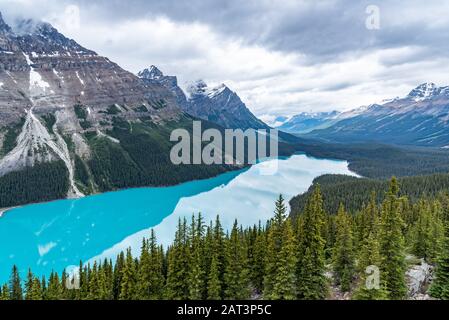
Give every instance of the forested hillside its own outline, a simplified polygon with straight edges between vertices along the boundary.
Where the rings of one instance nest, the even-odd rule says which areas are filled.
[[[45,163],[17,172],[12,172],[0,178],[0,208],[10,207],[24,203],[41,202],[54,200],[62,198],[66,196],[69,185],[68,173],[67,169],[62,161],[51,163]]]
[[[311,156],[319,158],[325,158],[347,160],[351,170],[364,177],[379,179],[388,179],[393,176],[401,177],[405,176],[424,175],[449,172],[449,149],[424,148],[397,146],[376,143],[352,144],[341,144],[337,143],[331,144],[304,139],[300,142],[295,144],[297,151],[304,152]]]
[[[53,273],[49,279],[36,278],[30,270],[26,279],[22,281],[17,267],[13,266],[10,282],[2,287],[0,294],[1,299],[55,300],[62,299],[150,300],[165,299],[279,299],[283,300],[304,299],[311,300],[332,298],[335,290],[348,293],[352,299],[409,299],[405,272],[414,262],[405,257],[411,255],[437,266],[429,293],[436,298],[449,299],[449,196],[444,196],[437,200],[425,198],[413,205],[400,190],[396,178],[392,180],[382,203],[378,206],[374,195],[369,203],[359,212],[347,212],[343,205],[335,212],[325,212],[319,186],[310,194],[305,207],[295,219],[288,217],[282,196],[276,201],[274,218],[265,224],[243,229],[236,222],[230,232],[225,232],[218,217],[214,223],[205,224],[200,215],[192,218],[191,223],[184,219],[179,221],[174,242],[168,249],[157,245],[156,235],[152,232],[149,239],[143,240],[140,257],[133,257],[130,250],[120,253],[115,262],[108,260],[88,265],[80,264],[80,289],[69,290],[66,285],[71,279],[65,271],[61,274]],[[380,268],[379,286],[371,288],[366,287],[366,270],[368,266]]]
[[[319,185],[323,196],[324,203],[324,207],[327,212],[337,212],[339,205],[343,203],[349,211],[354,212],[361,210],[363,206],[369,203],[373,192],[376,194],[375,200],[378,205],[384,200],[387,193],[389,184],[388,180],[368,179],[342,175],[325,175],[315,179],[312,185],[306,193],[295,197],[290,201],[291,213],[294,216],[299,214],[304,208],[307,202],[308,197],[312,194],[317,185]],[[400,195],[406,195],[413,204],[423,197],[436,198],[449,191],[449,174],[436,174],[434,175],[398,178],[400,189]]]

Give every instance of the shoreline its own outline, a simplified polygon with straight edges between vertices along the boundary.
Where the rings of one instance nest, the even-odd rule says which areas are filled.
[[[212,176],[199,179],[186,181],[171,185],[149,186],[130,187],[102,192],[97,192],[80,197],[75,197],[71,198],[69,197],[57,199],[41,202],[36,202],[19,205],[11,207],[0,208],[0,219],[5,216],[6,213],[14,209],[32,205],[36,205],[54,202],[59,201],[72,200],[83,199],[81,198],[96,196],[104,194],[118,192],[135,189],[156,188],[166,188],[178,186],[195,181],[213,179],[223,174],[231,173],[248,169],[253,165],[247,165],[245,166],[235,166],[235,168]],[[297,151],[287,156],[281,156],[277,158],[286,160],[296,155],[303,155],[309,158],[320,160],[326,160],[346,162],[348,170],[354,174],[357,178],[364,178],[358,174],[354,171],[349,168],[350,162],[349,160],[340,159],[336,159],[316,157],[311,155],[306,152],[302,151]]]
[[[8,211],[18,208],[22,207],[20,206],[13,206],[15,207],[0,208],[0,220]]]
[[[192,180],[190,180],[170,185],[150,186],[128,187],[123,188],[115,190],[111,190],[102,192],[97,192],[85,195],[81,197],[68,197],[39,202],[33,202],[15,206],[11,207],[0,208],[0,219],[8,212],[12,210],[28,206],[35,205],[45,204],[60,201],[71,200],[75,200],[82,199],[86,197],[92,197],[110,193],[112,193],[124,191],[136,189],[157,188],[167,188],[179,186],[196,181],[203,181],[216,178],[223,174],[228,174],[248,169],[248,167],[244,166],[236,166],[235,169],[225,171],[221,173],[208,177]]]

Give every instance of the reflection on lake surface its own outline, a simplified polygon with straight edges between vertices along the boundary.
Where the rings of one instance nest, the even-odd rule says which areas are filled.
[[[304,155],[296,155],[287,159],[271,160],[258,164],[247,170],[226,173],[212,179],[195,181],[171,187],[133,189],[108,193],[77,199],[31,205],[9,211],[0,219],[0,283],[4,282],[8,279],[12,265],[17,264],[23,274],[30,266],[36,275],[47,275],[53,270],[60,271],[69,266],[77,265],[80,260],[85,261],[101,258],[114,258],[119,251],[131,247],[134,253],[138,254],[143,236],[147,237],[151,228],[155,230],[159,241],[166,245],[173,239],[179,217],[191,218],[192,214],[201,212],[207,224],[219,214],[224,228],[230,228],[236,218],[244,226],[256,224],[261,220],[263,222],[272,217],[275,199],[282,193],[287,200],[294,196],[307,190],[315,177],[328,173],[343,174],[352,174],[344,161],[325,160],[310,158]],[[274,163],[278,161],[278,172],[273,175],[264,175],[260,169]]]

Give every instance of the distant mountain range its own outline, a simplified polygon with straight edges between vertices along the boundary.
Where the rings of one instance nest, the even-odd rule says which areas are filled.
[[[218,124],[224,128],[239,129],[246,129],[250,128],[259,129],[268,129],[268,126],[252,114],[237,94],[230,89],[224,84],[214,87],[209,87],[204,81],[198,80],[187,88],[187,96],[178,85],[176,76],[165,76],[156,66],[152,66],[138,73],[139,77],[149,84],[156,83],[162,85],[174,94],[180,107],[186,112],[192,116]]]
[[[393,144],[449,148],[449,87],[438,87],[433,83],[424,83],[412,90],[406,97],[392,99],[379,104],[375,104],[342,113],[335,112],[310,114],[304,113],[298,115],[283,124],[279,129],[298,134],[308,138],[318,139],[329,142],[346,142],[344,143],[371,141]]]
[[[306,112],[300,113],[283,122],[284,123],[276,128],[289,133],[296,134],[302,134],[310,132],[317,129],[317,128],[324,127],[331,124],[333,120],[337,118],[340,112],[336,111],[328,112],[308,113]]]

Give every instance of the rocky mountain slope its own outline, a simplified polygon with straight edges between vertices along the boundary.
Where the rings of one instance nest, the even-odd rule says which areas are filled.
[[[176,96],[163,85],[157,82],[146,82],[109,60],[65,37],[49,24],[28,20],[22,21],[13,29],[5,23],[0,13],[0,190],[15,190],[24,194],[39,190],[28,190],[25,181],[20,181],[16,173],[22,170],[28,174],[34,174],[24,169],[37,168],[46,163],[63,163],[66,172],[59,172],[56,176],[68,176],[69,183],[67,196],[81,196],[88,193],[133,186],[170,184],[195,178],[205,177],[221,172],[224,168],[203,168],[197,171],[179,167],[173,168],[169,160],[170,143],[169,134],[173,128],[188,127],[192,124],[181,109]],[[14,193],[10,192],[8,202],[4,193],[0,199],[0,207],[14,204]],[[47,177],[41,175],[32,179],[42,179],[42,183],[48,183]],[[26,175],[19,178],[25,180]]]
[[[176,76],[164,76],[162,72],[154,65],[149,68],[139,72],[138,76],[144,80],[147,84],[158,83],[173,92],[177,99],[179,106],[187,113],[195,117],[215,123],[224,128],[237,129],[246,129],[250,128],[259,129],[269,129],[267,125],[255,117],[242,101],[238,95],[223,84],[217,87],[210,88],[204,81],[200,80],[189,86],[187,96],[178,85]]]
[[[328,128],[311,132],[307,136],[328,141],[349,142],[372,141],[409,145],[449,148],[449,87],[438,87],[432,83],[424,83],[411,91],[406,97],[393,99],[382,104],[376,104],[339,115],[337,122]]]

